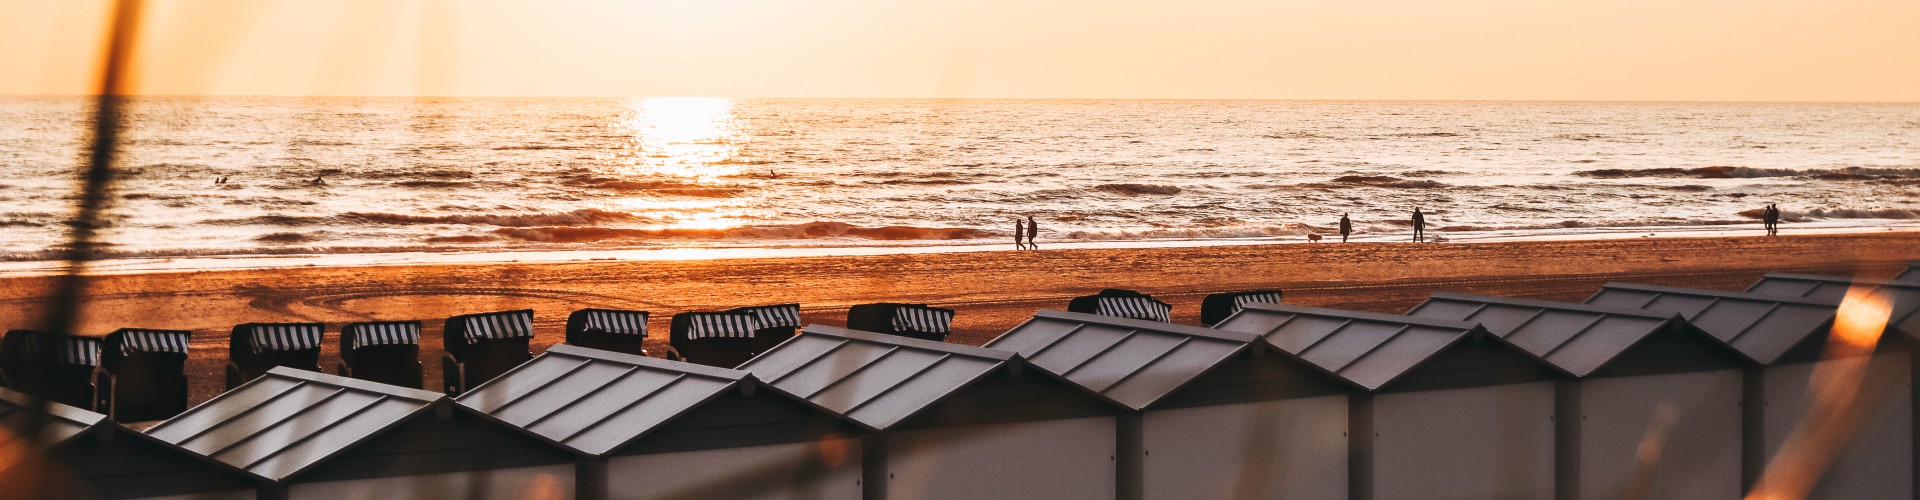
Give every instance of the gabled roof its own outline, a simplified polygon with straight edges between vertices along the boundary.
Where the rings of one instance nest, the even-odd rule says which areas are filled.
[[[620,449],[678,417],[744,383],[755,383],[748,372],[566,345],[562,344],[457,398],[458,404],[582,455],[601,456]]]
[[[1832,302],[1773,295],[1623,283],[1609,283],[1587,300],[1587,304],[1679,313],[1688,321],[1758,363],[1771,364],[1808,337],[1821,333],[1832,324],[1837,304]]]
[[[1367,390],[1376,392],[1481,328],[1473,323],[1398,315],[1276,304],[1250,303],[1237,314],[1214,328],[1254,333],[1274,348],[1294,355],[1309,363]]]
[[[1908,282],[1913,282],[1920,281],[1920,261],[1908,262],[1908,267],[1895,277],[1893,281]]]
[[[1668,328],[1679,319],[1678,312],[1658,313],[1645,310],[1459,293],[1440,292],[1432,294],[1428,300],[1409,311],[1409,316],[1465,321],[1479,324],[1490,332],[1578,377],[1588,376],[1649,336]]]
[[[162,441],[216,461],[266,481],[283,482],[360,443],[425,412],[446,398],[441,394],[278,366],[260,377],[149,429],[147,434]]]
[[[803,333],[756,357],[739,367],[776,389],[802,399],[816,407],[844,417],[870,430],[883,431],[903,422],[1018,358],[1013,352],[815,325],[806,327]]]
[[[40,435],[36,444],[42,448],[57,446],[81,437],[102,424],[112,425],[103,414],[98,413],[50,401],[40,401],[37,412],[34,399],[27,394],[0,387],[0,427],[6,431],[0,438],[0,449],[12,449],[28,441],[30,429],[37,427]],[[0,464],[0,468],[5,468],[11,462]]]
[[[1891,281],[1864,280],[1835,276],[1780,273],[1769,273],[1749,288],[1748,292],[1782,295],[1789,295],[1837,303],[1843,299],[1850,288],[1857,286],[1870,289],[1892,301],[1892,309],[1888,325],[1911,336],[1920,337],[1920,282],[1895,280]]]
[[[1135,410],[1145,409],[1248,347],[1259,337],[1247,333],[1091,314],[1044,310],[1036,313],[1033,318],[988,343],[985,347],[1016,352],[1035,367],[1065,379],[1110,401]]]

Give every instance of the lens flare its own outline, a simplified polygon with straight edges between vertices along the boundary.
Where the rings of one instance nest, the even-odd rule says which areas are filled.
[[[1856,286],[1848,292],[1838,309],[1827,350],[1815,368],[1808,389],[1813,397],[1812,406],[1771,459],[1751,493],[1746,497],[1750,500],[1784,500],[1805,498],[1845,447],[1852,442],[1864,419],[1888,399],[1884,391],[1863,391],[1862,385],[1872,364],[1874,350],[1890,318],[1892,304],[1884,294],[1873,288]]]

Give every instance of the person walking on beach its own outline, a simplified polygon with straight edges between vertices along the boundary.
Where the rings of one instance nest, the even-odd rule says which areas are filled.
[[[1026,222],[1026,243],[1029,250],[1037,250],[1037,245],[1036,240],[1038,232],[1037,223],[1032,216],[1028,216]]]
[[[1024,223],[1020,218],[1016,217],[1015,222],[1015,228],[1013,232],[1016,250],[1024,250],[1025,246],[1022,241],[1024,234]]]
[[[1342,217],[1339,220],[1338,226],[1340,234],[1342,237],[1342,243],[1346,243],[1351,232],[1351,222],[1347,214],[1343,213]]]
[[[1414,242],[1420,242],[1424,241],[1424,231],[1425,219],[1423,213],[1417,206],[1412,215],[1412,220],[1414,231]]]
[[[1776,204],[1770,204],[1765,209],[1763,213],[1763,222],[1768,236],[1776,236],[1778,231],[1778,226],[1781,216]]]

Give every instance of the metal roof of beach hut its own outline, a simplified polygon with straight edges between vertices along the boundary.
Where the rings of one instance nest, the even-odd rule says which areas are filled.
[[[1679,313],[1688,321],[1758,363],[1772,365],[1804,342],[1820,342],[1832,322],[1837,304],[1833,302],[1772,295],[1624,283],[1608,283],[1598,292],[1586,300],[1587,304]]]
[[[1437,355],[1476,334],[1491,338],[1493,342],[1532,361],[1517,364],[1520,370],[1498,370],[1473,374],[1453,373],[1418,383],[1418,388],[1428,388],[1433,384],[1447,385],[1551,378],[1567,375],[1563,370],[1487,332],[1477,323],[1399,315],[1278,304],[1250,303],[1237,315],[1221,323],[1217,328],[1254,333],[1270,346],[1298,357],[1369,391],[1383,390],[1424,365]]]
[[[763,386],[749,372],[558,344],[532,360],[458,398],[458,404],[585,457],[606,470],[604,484],[591,484],[583,474],[580,492],[587,497],[619,497],[635,495],[660,498],[802,496],[821,498],[859,497],[861,474],[857,427],[833,415],[819,411],[782,392]]]
[[[1617,361],[1632,362],[1639,358],[1651,358],[1626,369],[1628,373],[1637,373],[1699,369],[1737,368],[1744,358],[1688,323],[1675,311],[1658,312],[1641,309],[1446,292],[1438,292],[1408,312],[1412,316],[1475,322],[1491,332],[1578,377],[1592,376]],[[1693,361],[1690,366],[1679,366],[1684,361]]]
[[[1908,263],[1907,267],[1893,279],[1894,281],[1911,282],[1920,281],[1920,261],[1914,261]]]
[[[1794,296],[1837,303],[1842,300],[1851,288],[1857,286],[1873,290],[1892,301],[1892,310],[1888,325],[1913,337],[1920,338],[1920,282],[1864,280],[1835,276],[1780,273],[1769,273],[1749,288],[1748,292],[1753,293]]]
[[[36,402],[31,396],[6,388],[0,388],[0,427],[8,431],[0,437],[0,448],[15,449],[25,443],[34,443],[42,447],[56,446],[80,438],[107,421],[105,415],[71,406],[48,401],[37,402],[42,412],[35,412]],[[39,436],[35,437],[28,436],[29,430],[37,428]]]
[[[251,479],[201,458],[187,455],[157,440],[108,420],[105,415],[57,403],[43,402],[38,404],[25,394],[0,387],[0,428],[6,431],[0,439],[0,447],[26,452],[0,455],[0,484],[8,484],[7,496],[35,497],[120,498],[178,495],[250,496],[254,485]],[[33,461],[29,457],[51,459],[56,468],[15,467]],[[23,449],[31,441],[35,447],[30,451]],[[38,439],[28,437],[37,431]]]
[[[1012,362],[1017,363],[1013,352],[814,325],[807,327],[803,334],[739,366],[763,381],[823,409],[840,414],[866,428],[877,431],[886,430]]]
[[[984,347],[1017,352],[1032,365],[1061,377],[1114,403],[1138,411],[1146,408],[1247,348],[1258,337],[1247,333],[1093,314],[1044,310],[1038,312],[1029,320],[988,343]]]

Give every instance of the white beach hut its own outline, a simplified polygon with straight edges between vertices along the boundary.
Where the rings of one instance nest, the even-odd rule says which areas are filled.
[[[1011,352],[817,325],[739,367],[760,380],[821,409],[841,415],[867,431],[862,444],[864,498],[1005,498],[1106,499],[1114,498],[1115,407],[1043,372],[1023,368],[1019,356]]]
[[[1268,498],[1347,499],[1348,394],[1354,387],[1286,353],[1260,347],[1254,334],[1084,313],[1040,311],[1033,318],[988,343],[987,347],[1017,352],[1034,368],[1051,373],[1125,409],[1118,428],[1117,489],[1119,498]]]
[[[746,372],[567,345],[555,345],[540,356],[461,396],[458,404],[578,455],[578,499],[700,498],[786,498],[853,499],[861,496],[860,430],[849,423],[762,384]]]
[[[1215,327],[1256,334],[1270,347],[1298,357],[1369,392],[1357,393],[1349,400],[1349,495],[1357,499],[1501,498],[1551,498],[1555,493],[1555,384],[1567,374],[1473,323],[1396,315],[1273,304],[1254,303]]]
[[[1558,392],[1558,443],[1558,499],[1671,498],[1736,498],[1742,491],[1740,430],[1743,371],[1753,361],[1671,312],[1453,293],[1436,293],[1408,315],[1472,322],[1580,378],[1561,382]]]

